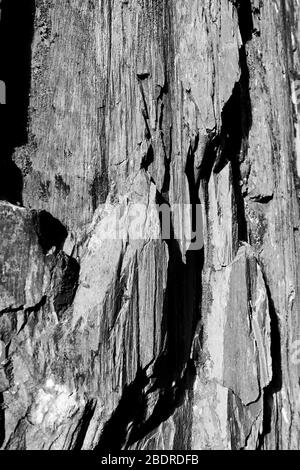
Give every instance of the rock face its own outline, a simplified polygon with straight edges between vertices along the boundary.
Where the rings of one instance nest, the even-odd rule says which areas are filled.
[[[0,257],[0,442],[2,449],[93,449],[97,452],[120,449],[300,449],[299,365],[300,361],[299,295],[300,99],[300,33],[298,0],[71,0],[27,0],[22,7],[14,0],[2,0],[0,31],[2,76],[7,88],[7,105],[1,106]]]

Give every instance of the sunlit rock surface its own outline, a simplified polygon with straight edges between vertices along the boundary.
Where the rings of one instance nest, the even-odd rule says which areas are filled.
[[[4,54],[3,63],[10,107],[1,107],[0,225],[1,229],[0,272],[0,444],[3,449],[93,449],[97,452],[121,449],[291,449],[300,448],[299,356],[299,278],[300,116],[299,9],[298,0],[159,0],[43,0],[29,1],[19,10],[13,0],[2,1],[0,43],[11,42],[15,55]]]

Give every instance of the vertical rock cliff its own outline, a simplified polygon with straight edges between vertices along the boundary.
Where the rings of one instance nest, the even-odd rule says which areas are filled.
[[[0,28],[1,80],[6,84],[7,104],[1,106],[0,221],[1,233],[0,270],[0,444],[3,449],[93,449],[97,452],[120,449],[300,449],[300,442],[299,213],[300,181],[300,41],[299,0],[2,0]]]

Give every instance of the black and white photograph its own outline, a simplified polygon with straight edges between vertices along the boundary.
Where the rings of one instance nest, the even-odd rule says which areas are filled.
[[[300,0],[0,0],[0,448],[3,455],[41,456],[56,466],[54,456],[76,455],[82,466],[118,465],[127,468],[148,465],[204,465],[205,455],[236,456],[236,451],[256,451],[247,455],[269,455],[269,451],[300,451]]]

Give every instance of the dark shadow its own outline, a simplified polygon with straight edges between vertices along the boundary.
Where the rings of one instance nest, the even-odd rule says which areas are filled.
[[[148,168],[154,160],[154,154],[152,144],[150,144],[146,154],[143,157],[141,162],[140,169],[143,169],[148,170]]]
[[[62,318],[64,313],[71,305],[75,296],[78,285],[80,266],[76,259],[67,255],[62,251],[58,253],[55,262],[55,266],[52,272],[55,284],[55,291],[53,301],[55,311],[59,320]]]
[[[187,392],[195,380],[196,372],[194,361],[191,357],[192,344],[198,328],[201,333],[201,298],[202,294],[201,277],[204,261],[204,248],[193,249],[193,242],[186,253],[184,262],[178,241],[174,236],[174,229],[170,219],[171,237],[165,240],[168,246],[169,256],[166,291],[164,299],[160,353],[154,363],[152,376],[148,379],[144,375],[144,382],[135,380],[130,386],[126,387],[117,408],[106,425],[96,450],[106,450],[126,448],[141,440],[171,416],[177,408],[183,404]],[[232,95],[223,108],[221,129],[210,131],[202,162],[197,176],[195,172],[195,154],[197,150],[198,140],[189,148],[185,172],[188,180],[192,219],[192,230],[194,234],[197,227],[196,219],[197,207],[200,203],[198,195],[200,182],[208,183],[212,173],[218,173],[230,162],[232,184],[234,191],[239,232],[238,239],[247,241],[247,227],[244,209],[244,202],[240,186],[240,164],[244,156],[252,123],[251,105],[249,91],[249,76],[244,45],[240,50],[241,78],[234,88]],[[239,15],[244,41],[250,35],[251,22],[247,20],[249,5],[240,5]],[[157,402],[150,417],[145,422],[145,414],[147,407],[147,396],[155,391],[159,392]],[[157,194],[157,204],[169,204],[164,194]],[[145,386],[151,378],[151,388],[145,392]],[[163,189],[169,189],[168,174]],[[273,324],[274,335],[277,330]]]
[[[171,388],[173,382],[179,380],[185,368],[190,355],[192,343],[197,325],[200,319],[201,277],[201,272],[203,265],[203,248],[199,251],[188,251],[186,255],[186,263],[183,262],[181,252],[176,241],[169,242],[169,260],[167,285],[163,310],[162,335],[164,344],[161,345],[162,352],[155,364],[153,370],[153,376],[155,380],[152,390]]]
[[[15,148],[26,144],[28,139],[27,125],[31,75],[31,45],[33,36],[35,5],[34,0],[2,0],[2,10],[0,26],[0,57],[1,65],[0,80],[4,81],[6,86],[6,104],[0,106],[1,144],[0,177],[0,198],[16,204],[22,204],[22,173],[12,160],[12,155]]]
[[[267,281],[264,275],[264,281],[267,293],[269,305],[269,310],[271,325],[271,346],[272,368],[272,379],[268,386],[264,389],[263,418],[263,427],[262,432],[259,438],[258,449],[263,449],[264,441],[265,436],[271,432],[272,428],[272,420],[274,404],[274,395],[280,391],[282,387],[282,369],[281,346],[281,341],[279,320],[275,308]]]
[[[145,388],[149,382],[149,378],[147,376],[147,368],[144,369],[140,368],[137,372],[136,376],[132,383],[124,387],[122,396],[117,407],[113,412],[111,417],[104,426],[100,439],[97,445],[95,446],[94,451],[98,453],[117,451],[121,449],[127,441],[128,427],[130,423],[143,420],[145,409],[146,411],[146,401]]]
[[[189,186],[192,229],[190,248],[186,252],[184,263],[178,240],[174,236],[174,230],[170,219],[171,235],[170,240],[165,240],[169,250],[169,258],[167,282],[163,310],[161,354],[154,365],[153,374],[156,379],[152,389],[162,388],[163,389],[170,388],[173,382],[179,380],[186,367],[190,356],[192,343],[200,317],[201,287],[201,275],[204,262],[204,251],[202,246],[198,247],[195,242],[198,235],[202,238],[202,224],[201,228],[201,234],[196,233],[199,228],[196,218],[200,203],[198,195],[200,179],[196,182],[194,172],[194,161],[197,148],[197,138],[195,147],[188,150],[187,161],[185,171]]]
[[[33,215],[33,223],[37,234],[39,239],[39,242],[44,252],[47,253],[53,246],[58,250],[62,249],[63,244],[68,234],[67,230],[63,224],[59,220],[55,218],[49,213],[43,210],[44,211],[32,211]]]
[[[151,415],[146,421],[141,422],[139,415],[139,420],[133,421],[132,430],[129,436],[127,444],[127,448],[134,444],[136,442],[142,439],[154,430],[158,428],[161,423],[165,421],[171,416],[172,416],[177,409],[184,404],[187,392],[194,389],[193,388],[196,376],[196,368],[192,359],[188,359],[184,370],[181,377],[174,384],[166,388],[162,388],[160,392],[159,397]]]
[[[73,450],[81,450],[90,423],[93,417],[95,411],[96,405],[96,401],[94,400],[89,400],[86,405],[82,416],[79,423],[78,422],[78,427],[76,430],[76,440],[74,444],[72,443],[70,447]]]
[[[107,167],[105,157],[104,158],[105,151],[101,149],[101,171],[96,168],[93,179],[89,189],[89,195],[91,196],[92,206],[94,212],[100,203],[105,203],[107,197],[108,191],[108,185]]]
[[[30,321],[30,319],[34,318],[34,322],[36,323],[37,319],[36,320],[36,316],[40,310],[46,303],[47,299],[47,295],[44,295],[39,302],[35,305],[24,310],[24,319],[22,324],[19,328],[18,333],[19,335],[20,333]]]
[[[244,199],[242,193],[240,184],[241,178],[240,165],[247,150],[249,133],[252,125],[252,116],[251,103],[249,91],[249,73],[246,58],[246,53],[243,45],[239,50],[241,73],[240,80],[235,85],[231,96],[224,106],[222,112],[222,124],[219,132],[211,132],[209,136],[209,140],[205,150],[204,155],[199,171],[199,178],[207,184],[213,171],[216,174],[220,173],[225,166],[230,162],[232,185],[234,192],[236,206],[238,226],[238,239],[243,242],[248,240],[246,219],[244,208]]]
[[[236,6],[238,14],[239,26],[242,38],[243,44],[244,44],[252,38],[253,29],[252,8],[251,4],[251,0],[236,0]]]
[[[192,344],[198,327],[201,333],[201,298],[202,292],[201,277],[204,261],[204,248],[193,249],[192,243],[185,255],[184,262],[178,241],[174,236],[174,230],[170,218],[171,237],[165,240],[168,246],[169,256],[166,291],[164,298],[162,326],[162,337],[159,356],[155,359],[152,376],[148,378],[145,369],[139,371],[134,381],[125,387],[118,406],[105,426],[95,451],[109,451],[129,447],[141,440],[171,416],[184,402],[188,390],[192,388],[196,373],[194,361],[191,357]],[[196,219],[197,207],[200,203],[198,195],[200,181],[208,182],[212,173],[218,174],[230,161],[232,182],[236,201],[239,232],[238,237],[240,241],[247,240],[247,230],[243,199],[240,187],[240,165],[252,123],[251,105],[249,91],[249,76],[244,45],[240,50],[241,78],[234,88],[232,95],[223,108],[221,129],[210,132],[203,159],[196,179],[195,176],[195,154],[198,142],[196,138],[194,148],[189,147],[185,172],[188,179],[192,217],[192,231],[194,232],[197,226]],[[251,6],[248,0],[242,0],[234,2],[237,7],[242,38],[244,43],[251,38],[253,28]],[[162,194],[157,196],[157,204],[168,204],[167,195],[169,187],[170,177],[168,164]],[[156,391],[159,393],[156,404],[151,415],[145,420],[148,395]],[[147,121],[148,117],[146,104],[144,101],[144,115],[146,130],[146,137],[150,137]],[[145,390],[151,379],[151,387]],[[142,87],[140,82],[142,97],[144,99]],[[276,329],[273,325],[275,335]]]
[[[185,172],[188,180],[190,197],[192,234],[190,246],[185,255],[185,262],[183,258],[179,243],[174,236],[174,230],[170,219],[171,237],[165,240],[169,250],[169,259],[166,289],[163,308],[161,352],[154,364],[151,379],[152,385],[147,392],[147,396],[159,389],[159,396],[151,416],[145,421],[134,420],[127,444],[129,446],[142,439],[170,417],[184,402],[188,391],[193,389],[193,384],[196,377],[196,369],[193,358],[191,360],[192,345],[197,328],[201,319],[201,277],[204,260],[204,247],[196,245],[197,237],[202,238],[202,227],[196,221],[197,214],[200,204],[198,193],[200,180],[195,180],[194,166],[195,152],[197,151],[198,139],[193,147],[188,149],[187,161]],[[156,199],[159,204],[167,204],[160,194]],[[196,232],[201,228],[201,234]]]
[[[203,247],[194,246],[192,239],[184,261],[178,240],[174,238],[174,231],[171,221],[171,212],[169,212],[170,220],[171,236],[166,241],[169,251],[169,259],[166,290],[164,298],[160,352],[154,363],[151,376],[147,377],[147,367],[139,370],[133,382],[125,386],[119,404],[104,427],[100,440],[94,450],[100,452],[115,451],[132,446],[136,442],[141,440],[165,421],[184,403],[188,391],[192,389],[196,374],[196,368],[191,355],[193,340],[200,320],[201,286],[201,276],[204,259],[204,252]],[[195,219],[197,206],[200,202],[198,195],[199,181],[195,181],[194,172],[194,160],[195,148],[189,150],[186,168],[186,173],[189,184],[192,219],[192,229],[194,233],[197,226]],[[157,402],[151,415],[146,420],[147,404],[148,396],[157,390],[159,391]],[[162,195],[157,192],[157,204],[168,204]]]
[[[169,198],[169,193],[171,177],[170,170],[171,159],[172,151],[172,126],[170,126],[169,140],[167,144],[167,149],[164,144],[164,162],[165,172],[162,187],[161,193],[164,200],[168,202]]]

